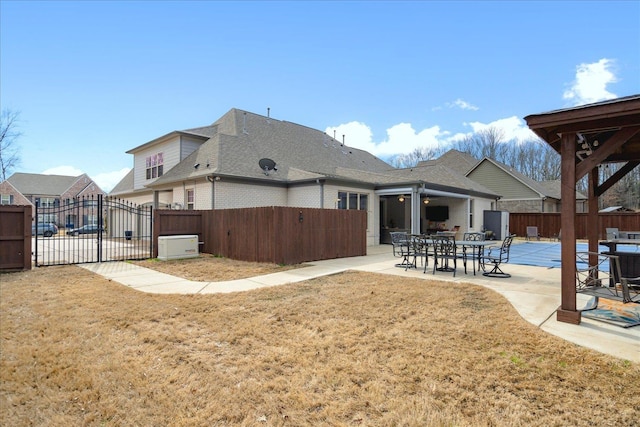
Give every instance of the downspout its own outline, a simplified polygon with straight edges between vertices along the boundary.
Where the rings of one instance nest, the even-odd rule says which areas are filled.
[[[211,184],[211,210],[215,209],[215,177],[212,175],[207,175],[206,178]]]
[[[316,179],[316,183],[319,184],[320,188],[320,208],[323,209],[324,207],[324,181],[319,179]]]

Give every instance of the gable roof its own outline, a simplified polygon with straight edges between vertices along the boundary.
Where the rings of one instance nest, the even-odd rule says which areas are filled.
[[[14,197],[12,204],[19,205],[32,205],[31,201],[27,198],[7,180],[0,182],[0,194],[7,194]]]
[[[86,174],[75,176],[50,175],[23,173],[17,172],[7,179],[21,194],[28,195],[59,196],[67,190],[80,178]]]
[[[119,194],[120,193],[131,192],[134,187],[134,171],[132,168],[116,185],[109,193],[111,195]]]
[[[546,192],[546,196],[560,200],[561,196],[561,180],[550,180],[538,182],[538,184],[545,188]],[[586,200],[587,196],[577,191],[576,192],[576,199],[582,199]]]
[[[470,170],[466,174],[467,178],[483,163],[488,162],[509,175],[536,193],[541,197],[548,197],[560,199],[559,191],[556,191],[555,184],[542,184],[523,174],[511,167],[505,164],[487,157],[485,157],[480,161]]]
[[[276,182],[289,182],[299,179],[308,179],[315,177],[334,176],[339,168],[372,172],[387,172],[391,166],[380,159],[365,151],[344,145],[325,133],[308,127],[236,109],[232,109],[208,128],[215,128],[215,134],[184,160],[153,182],[149,187],[154,187],[210,175],[215,175]],[[267,172],[260,168],[259,161],[266,158],[274,160],[277,170]]]
[[[471,170],[479,161],[478,159],[467,153],[459,151],[460,150],[451,149],[438,158],[419,162],[418,167],[435,165],[439,164],[464,174]]]

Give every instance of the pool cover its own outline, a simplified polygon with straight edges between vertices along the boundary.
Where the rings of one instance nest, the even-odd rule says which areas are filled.
[[[551,268],[560,268],[561,264],[561,242],[524,242],[511,244],[509,264],[513,264],[544,267]],[[640,252],[640,245],[618,245],[618,251],[629,252]],[[584,252],[588,251],[588,243],[576,243],[576,252]],[[606,248],[602,246],[601,251]]]

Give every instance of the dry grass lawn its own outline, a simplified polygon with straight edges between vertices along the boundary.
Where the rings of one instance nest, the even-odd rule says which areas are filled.
[[[131,261],[135,264],[169,274],[196,281],[222,281],[246,278],[280,272],[296,268],[304,267],[304,265],[280,265],[264,263],[238,261],[226,258],[216,257],[209,254],[200,254],[199,257],[187,259],[162,261],[155,259],[150,259],[138,261]]]
[[[430,426],[640,426],[640,366],[579,347],[545,333],[521,319],[504,298],[479,286],[351,272],[300,283],[234,294],[181,296],[143,294],[77,267],[45,267],[26,272],[0,275],[0,424],[10,426]],[[202,268],[209,281],[223,261],[211,258]],[[242,265],[234,269],[237,278]]]

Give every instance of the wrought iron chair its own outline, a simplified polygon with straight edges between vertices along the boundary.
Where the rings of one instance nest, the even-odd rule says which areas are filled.
[[[481,265],[485,268],[487,264],[492,264],[491,270],[483,272],[483,276],[502,278],[508,278],[512,276],[508,273],[504,273],[500,267],[504,263],[508,263],[511,244],[515,235],[509,235],[504,240],[501,246],[490,248],[487,254],[483,256]]]
[[[390,232],[392,243],[394,256],[403,259],[400,263],[396,264],[396,267],[404,267],[405,269],[416,267],[416,261],[417,255],[412,241],[407,232]]]
[[[462,259],[466,273],[466,261],[462,254],[458,254],[455,240],[451,237],[447,236],[443,236],[435,235],[437,236],[432,236],[433,242],[434,264],[432,274],[438,271],[453,272],[454,278],[455,276],[457,268],[457,260]],[[453,267],[451,267],[450,261],[453,261]],[[425,267],[425,273],[426,271],[426,265]]]
[[[483,255],[483,247],[478,247],[476,251],[476,247],[462,245],[463,255],[465,262],[465,274],[466,272],[466,261],[471,260],[473,264],[473,270],[475,275],[475,260],[481,261],[480,260]],[[463,241],[486,241],[486,234],[483,232],[465,232],[463,235]]]
[[[626,278],[622,276],[619,258],[617,255],[593,252],[576,252],[576,293],[586,294],[595,298],[590,303],[588,309],[597,308],[598,298],[602,298],[614,300],[626,303],[640,303],[640,277],[634,278]]]

